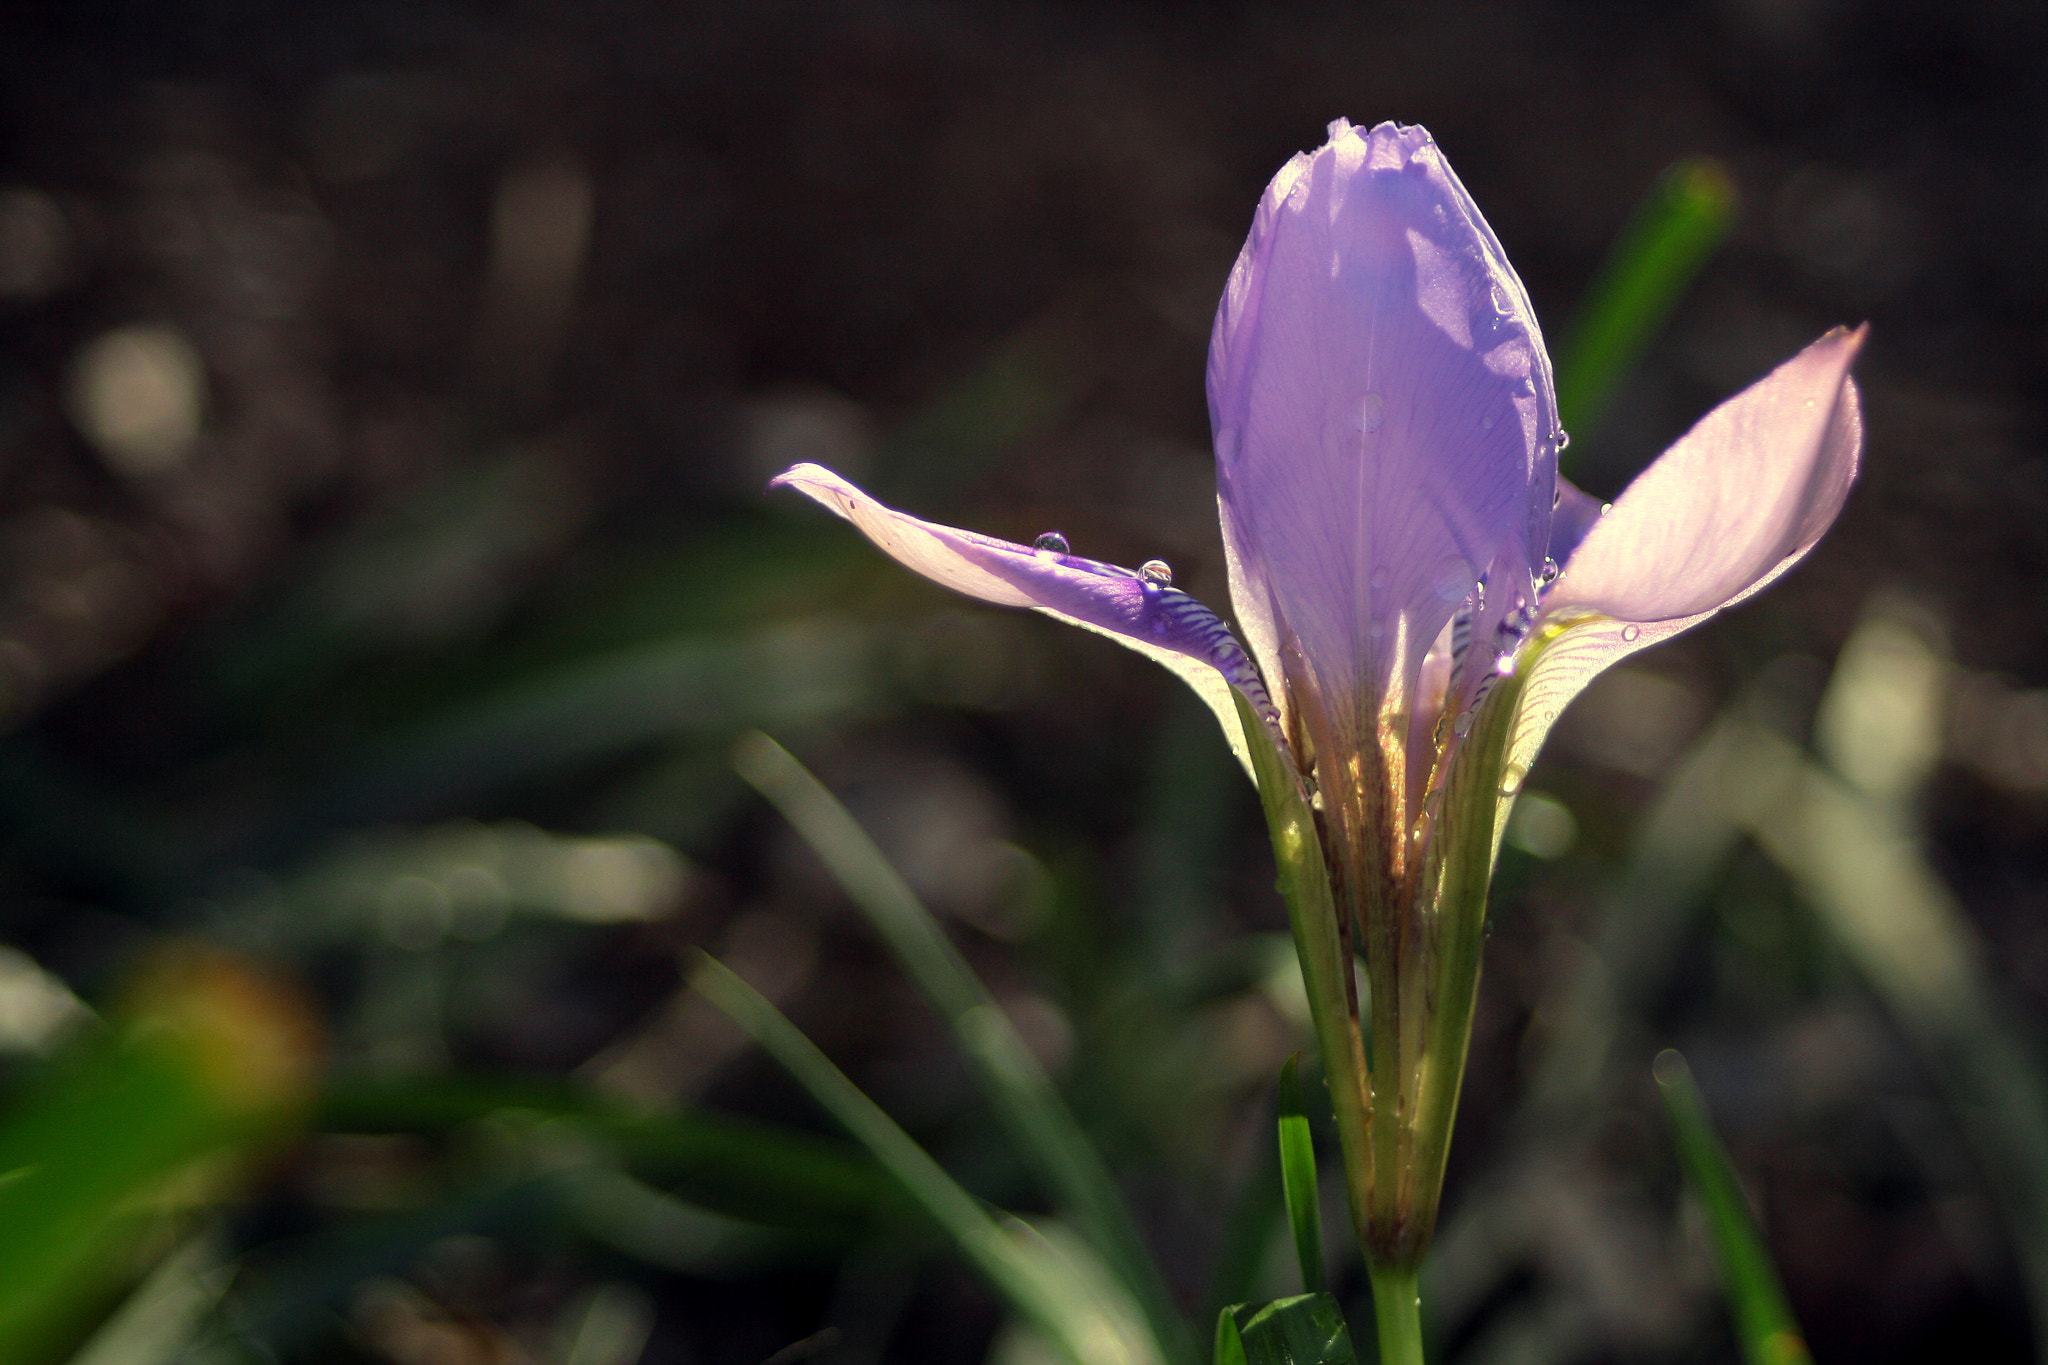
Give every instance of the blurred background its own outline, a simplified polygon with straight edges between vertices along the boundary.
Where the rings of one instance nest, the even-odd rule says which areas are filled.
[[[1257,803],[1205,713],[1166,673],[1090,635],[945,596],[767,477],[813,459],[932,519],[1026,541],[1054,527],[1090,558],[1171,561],[1181,587],[1226,605],[1201,376],[1211,312],[1264,182],[1334,117],[1426,123],[1484,209],[1558,341],[1636,207],[1678,162],[1734,195],[1730,235],[1572,442],[1573,476],[1607,497],[1701,414],[1832,325],[1869,320],[1866,471],[1834,533],[1770,593],[1607,677],[1574,706],[1527,784],[1497,879],[1487,971],[1428,1304],[1438,1359],[1477,1362],[1726,1361],[1737,1349],[1648,1074],[1658,1048],[1686,1049],[1821,1361],[2029,1360],[2048,1318],[2048,460],[2042,452],[2048,297],[2048,18],[2035,4],[1830,0],[1272,5],[460,3],[83,0],[11,11],[0,34],[0,1167],[59,1171],[0,1224],[0,1314],[29,1360],[621,1364],[1033,1360],[1034,1343],[797,1086],[684,982],[692,947],[707,948],[777,1004],[977,1196],[1028,1214],[1050,1208],[941,1022],[811,850],[733,768],[735,741],[763,729],[818,773],[947,927],[1105,1155],[1182,1308],[1293,1291],[1271,1174],[1273,1080],[1307,1035]],[[1370,1321],[1332,1189],[1328,1237],[1355,1325]]]

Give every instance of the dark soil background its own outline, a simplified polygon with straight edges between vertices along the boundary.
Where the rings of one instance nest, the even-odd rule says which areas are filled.
[[[1707,717],[1763,688],[1801,736],[1832,660],[1875,596],[1906,612],[1956,660],[1948,748],[1922,806],[1929,854],[1981,937],[1998,1016],[2037,1052],[2048,1013],[2048,413],[2048,10],[2000,0],[1348,5],[183,3],[77,3],[0,19],[0,937],[94,1002],[166,937],[212,936],[301,983],[329,1023],[335,1078],[572,1073],[609,1094],[830,1128],[800,1094],[679,988],[683,950],[705,944],[760,985],[976,1191],[1016,1209],[1042,1207],[933,1018],[797,841],[730,771],[732,739],[758,725],[815,766],[944,916],[1101,1139],[1192,1312],[1217,1258],[1225,1211],[1265,1149],[1272,1077],[1303,1036],[1239,949],[1285,928],[1254,804],[1204,717],[1165,675],[1101,642],[929,590],[766,478],[814,458],[929,518],[1024,540],[1055,526],[1091,558],[1172,561],[1181,586],[1225,604],[1201,382],[1210,315],[1264,181],[1336,116],[1427,124],[1516,262],[1555,341],[1635,203],[1680,158],[1719,158],[1742,196],[1735,231],[1574,457],[1579,481],[1608,497],[1701,413],[1834,324],[1868,320],[1866,470],[1841,522],[1803,568],[1728,618],[1635,663],[1636,685],[1590,693],[1533,777],[1578,831],[1547,858],[1509,851],[1447,1207],[1438,1354],[1466,1361],[1732,1360],[1734,1348],[1646,1076],[1656,1047],[1685,1045],[1758,1202],[1820,1362],[2028,1359],[2033,1335],[2013,1235],[1930,1066],[1766,858],[1738,851],[1642,1000],[1609,1089],[1557,1145],[1517,1109],[1651,800]],[[644,1361],[979,1360],[1000,1330],[996,1302],[944,1255],[885,1236],[767,1262],[641,1258],[538,1223],[463,1214],[467,1148],[350,1135],[331,1122],[235,1215],[251,1264],[371,1213],[442,1211],[435,1231],[392,1240],[381,1269],[305,1294],[320,1325],[266,1346],[288,1360],[548,1360],[569,1308],[616,1289],[645,1329]],[[434,847],[482,832],[640,867],[621,900],[474,925],[405,899]]]

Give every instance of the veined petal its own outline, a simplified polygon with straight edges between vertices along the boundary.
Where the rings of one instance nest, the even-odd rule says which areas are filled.
[[[1406,617],[1411,661],[1428,645],[1505,543],[1518,542],[1532,565],[1547,542],[1556,426],[1548,363],[1527,297],[1496,240],[1425,130],[1385,124],[1365,133],[1340,120],[1322,149],[1295,157],[1270,184],[1225,291],[1212,338],[1208,385],[1227,535],[1244,582],[1232,590],[1248,634],[1260,640],[1251,620],[1278,615],[1316,667],[1386,680],[1397,622]]]
[[[1641,475],[1585,534],[1546,601],[1525,662],[1507,765],[1525,772],[1559,713],[1597,674],[1635,652],[1682,632],[1767,586],[1803,558],[1838,515],[1859,467],[1862,437],[1859,394],[1848,372],[1866,334],[1838,328],[1712,412]]]
[[[1215,614],[1186,593],[1134,571],[1072,555],[1028,547],[972,532],[924,521],[884,505],[827,468],[809,463],[796,465],[774,479],[770,487],[793,487],[840,514],[898,562],[944,586],[994,604],[1034,609],[1116,640],[1160,663],[1188,682],[1217,715],[1234,752],[1250,772],[1249,757],[1231,688],[1242,690],[1261,716],[1273,717],[1273,706],[1246,654]]]
[[[1270,680],[1283,670],[1292,689],[1313,688],[1337,733],[1316,737],[1318,746],[1357,747],[1385,712],[1404,712],[1425,653],[1483,573],[1505,556],[1524,574],[1540,564],[1549,536],[1557,425],[1549,364],[1528,298],[1496,239],[1424,129],[1384,124],[1367,133],[1339,120],[1322,149],[1295,157],[1270,184],[1225,290],[1212,337],[1208,381],[1223,524],[1238,619]]]
[[[1646,623],[1687,617],[1723,607],[1815,542],[1838,513],[1857,470],[1861,444],[1860,404],[1848,371],[1866,335],[1862,328],[1831,332],[1740,394],[1717,407],[1636,479],[1586,534],[1545,606],[1556,611],[1586,609],[1623,621]]]

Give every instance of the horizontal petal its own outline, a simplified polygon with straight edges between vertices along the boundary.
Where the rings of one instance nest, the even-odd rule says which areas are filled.
[[[1427,646],[1503,552],[1525,573],[1540,564],[1549,534],[1557,425],[1549,364],[1527,296],[1494,236],[1424,129],[1385,124],[1366,132],[1339,121],[1320,150],[1294,158],[1269,186],[1225,291],[1212,336],[1208,381],[1225,535],[1238,617],[1269,676],[1282,662],[1313,675],[1288,681],[1319,690],[1334,713],[1369,718],[1388,694],[1405,694]]]
[[[1592,611],[1618,620],[1645,624],[1689,617],[1727,605],[1812,546],[1837,515],[1857,471],[1861,446],[1860,402],[1848,371],[1866,335],[1862,328],[1831,332],[1753,386],[1713,410],[1629,486],[1586,535],[1545,604],[1547,612]]]
[[[770,487],[792,487],[837,512],[897,561],[929,579],[960,592],[999,605],[1030,608],[1109,637],[1159,662],[1189,683],[1217,713],[1233,751],[1250,767],[1231,687],[1243,692],[1262,716],[1274,711],[1258,675],[1226,626],[1200,602],[1156,577],[1049,549],[1039,549],[925,521],[883,505],[830,470],[814,464],[798,464],[774,479]]]

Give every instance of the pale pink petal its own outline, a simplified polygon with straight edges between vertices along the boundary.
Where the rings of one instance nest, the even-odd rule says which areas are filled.
[[[1646,624],[1710,613],[1741,596],[1814,543],[1837,515],[1857,470],[1861,446],[1860,404],[1848,371],[1865,337],[1862,328],[1831,332],[1750,388],[1716,408],[1635,480],[1586,534],[1545,603],[1546,615],[1586,610],[1619,620]]]

